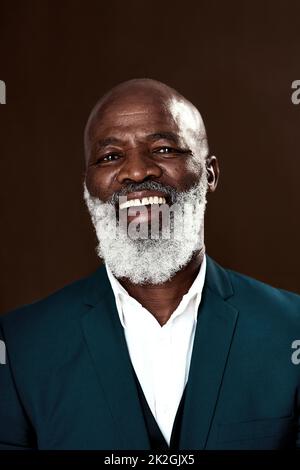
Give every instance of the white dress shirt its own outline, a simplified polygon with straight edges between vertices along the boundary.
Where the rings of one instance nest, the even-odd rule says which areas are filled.
[[[188,378],[199,304],[200,304],[206,271],[206,259],[205,254],[200,270],[190,289],[182,298],[180,303],[166,323],[162,327],[154,316],[138,302],[135,298],[131,297],[114,276],[106,264],[106,269],[114,293],[120,321],[123,327],[131,361],[147,402],[156,421],[166,441],[169,445],[174,421],[181,398]]]

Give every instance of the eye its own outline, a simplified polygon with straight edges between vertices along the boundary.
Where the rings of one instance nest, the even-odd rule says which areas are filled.
[[[95,165],[101,164],[103,162],[112,162],[117,160],[120,156],[119,154],[115,153],[111,153],[107,154],[98,158],[95,162]]]
[[[164,154],[175,153],[179,153],[181,152],[177,149],[171,147],[163,146],[165,147],[160,147],[154,150],[155,153]]]
[[[106,155],[102,158],[102,161],[113,161],[119,158],[119,155],[115,153],[111,153]]]

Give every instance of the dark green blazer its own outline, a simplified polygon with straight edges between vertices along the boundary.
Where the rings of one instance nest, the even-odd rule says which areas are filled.
[[[0,364],[0,449],[30,448],[47,449],[91,449],[122,450],[151,449],[124,335],[117,312],[113,293],[103,265],[92,276],[74,283],[45,299],[2,316],[1,321],[1,339],[5,342],[7,354],[6,364]],[[300,296],[274,288],[240,274],[224,269],[207,256],[207,273],[198,318],[182,420],[179,449],[274,449],[300,446],[300,366],[292,362],[292,342],[300,338]]]

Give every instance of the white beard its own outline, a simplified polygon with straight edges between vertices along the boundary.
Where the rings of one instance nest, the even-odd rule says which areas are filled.
[[[207,183],[207,176],[204,168],[199,183],[186,192],[177,193],[175,215],[170,225],[171,235],[168,239],[153,239],[149,238],[145,239],[131,239],[126,232],[120,225],[116,226],[115,206],[110,202],[102,202],[97,198],[90,195],[84,183],[84,196],[96,233],[99,243],[97,249],[97,254],[108,266],[117,279],[125,277],[135,284],[161,284],[169,280],[180,270],[186,266],[194,254],[204,247],[203,235],[204,231],[204,216],[206,203]],[[183,232],[179,237],[174,235],[174,227],[176,223],[176,228],[185,226]]]

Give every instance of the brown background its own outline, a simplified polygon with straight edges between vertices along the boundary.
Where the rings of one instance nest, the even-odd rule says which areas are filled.
[[[95,238],[82,200],[83,160],[82,133],[89,111],[99,96],[120,81],[135,77],[149,77],[161,80],[176,88],[198,106],[206,122],[212,152],[218,156],[222,172],[218,191],[210,197],[206,221],[206,244],[208,253],[222,264],[279,287],[300,292],[299,207],[300,135],[300,107],[291,103],[291,82],[300,78],[300,3],[295,1],[268,2],[176,1],[145,2],[136,0],[103,2],[99,1],[11,0],[0,2],[0,78],[7,84],[7,104],[0,106],[1,200],[1,312],[35,300],[94,270],[98,263],[95,253]]]

